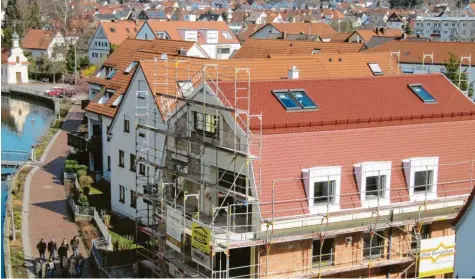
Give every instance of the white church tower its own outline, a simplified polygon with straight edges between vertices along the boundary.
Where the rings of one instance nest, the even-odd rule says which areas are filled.
[[[2,48],[1,65],[1,81],[8,83],[28,83],[28,67],[29,63],[27,59],[24,54],[23,49],[20,48],[19,36],[15,31],[12,36],[12,48]]]

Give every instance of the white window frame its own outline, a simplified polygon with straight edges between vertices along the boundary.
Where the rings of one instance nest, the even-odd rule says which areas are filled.
[[[326,213],[328,209],[328,211],[332,212],[340,210],[340,202],[341,180],[341,166],[326,166],[322,167],[315,167],[307,169],[302,169],[302,175],[304,183],[307,196],[309,209],[311,214]],[[315,204],[314,199],[314,186],[316,182],[325,182],[328,181],[335,181],[335,186],[334,197],[331,203],[321,203]]]
[[[437,199],[438,170],[439,157],[419,157],[415,158],[410,158],[403,160],[403,168],[405,173],[406,183],[408,187],[409,191],[409,196],[411,201],[420,201]],[[428,171],[431,170],[433,175],[432,180],[432,184],[429,191],[423,192],[414,192],[415,180],[415,172],[424,171]]]
[[[357,184],[359,189],[360,195],[360,200],[363,207],[374,207],[378,205],[389,205],[390,203],[392,163],[391,161],[382,161],[380,162],[364,162],[354,165],[355,176]],[[366,198],[366,178],[373,176],[385,176],[385,187],[384,192],[382,197],[378,198]]]

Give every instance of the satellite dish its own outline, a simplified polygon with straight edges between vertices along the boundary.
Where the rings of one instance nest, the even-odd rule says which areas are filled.
[[[164,60],[168,60],[168,58],[167,53],[166,55],[165,53],[161,55],[161,59]]]

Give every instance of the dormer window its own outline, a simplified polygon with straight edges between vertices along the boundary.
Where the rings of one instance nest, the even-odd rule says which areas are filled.
[[[411,201],[421,201],[426,200],[433,199],[437,198],[438,165],[439,161],[439,157],[421,157],[419,158],[411,158],[403,160],[403,166],[407,185],[409,190],[409,194]]]
[[[379,205],[386,205],[390,203],[390,190],[391,172],[392,162],[365,162],[354,165],[355,173],[355,177],[360,193],[360,199],[363,207],[373,207]]]
[[[302,170],[302,176],[308,200],[308,204],[311,212],[313,214],[329,211],[336,211],[340,209],[340,199],[341,177],[341,166],[329,166],[327,167],[315,167]]]

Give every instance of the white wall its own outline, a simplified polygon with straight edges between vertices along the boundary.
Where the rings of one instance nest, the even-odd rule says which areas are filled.
[[[130,206],[130,190],[136,191],[136,173],[130,170],[130,154],[136,154],[136,135],[135,131],[136,123],[136,106],[137,102],[136,93],[139,89],[150,92],[148,85],[145,81],[145,77],[140,67],[136,72],[128,89],[124,96],[120,107],[116,115],[111,130],[112,134],[108,149],[109,156],[111,156],[111,198],[112,210],[130,218],[135,218],[136,214],[136,209]],[[153,111],[157,112],[156,104],[151,94],[147,94],[150,116],[152,116]],[[156,133],[157,149],[163,150],[165,137]],[[130,133],[124,133],[124,118],[126,115],[130,121]],[[119,186],[125,186],[125,204],[119,201],[120,194]],[[149,132],[145,132],[147,141],[149,146],[153,146],[153,133]],[[124,167],[119,167],[119,150],[124,150]],[[146,205],[141,198],[137,198],[137,209],[145,209]],[[155,118],[158,120],[155,126],[161,129],[165,129],[164,125],[160,118]],[[160,164],[162,154],[158,151],[155,163]],[[147,160],[153,160],[152,155]],[[146,125],[153,125],[151,121]],[[146,102],[146,100],[141,100],[141,102]],[[137,172],[140,167],[137,166]],[[150,172],[154,168],[150,168]]]
[[[99,25],[93,38],[90,43],[88,51],[88,56],[90,63],[95,64],[101,64],[107,57],[110,53],[110,43],[108,39],[105,35],[102,25]]]
[[[7,64],[2,64],[2,81],[6,81],[8,83],[18,83],[20,82],[25,83],[29,83],[28,74],[28,64],[27,66],[28,61],[26,57],[24,56],[23,51],[20,47],[14,47],[11,49],[11,53],[7,60]],[[17,73],[21,73],[21,80],[17,80]],[[18,57],[18,62],[17,60]]]
[[[256,33],[255,32],[252,36],[252,38],[264,39],[269,37],[269,34],[278,34],[282,33],[280,32],[276,29],[270,25],[267,25],[264,27]]]
[[[464,215],[457,225],[455,229],[456,229],[456,247],[455,254],[454,275],[458,278],[472,278],[475,274],[474,256],[475,246],[474,236],[475,220],[475,200],[472,200],[471,204],[468,208]]]

